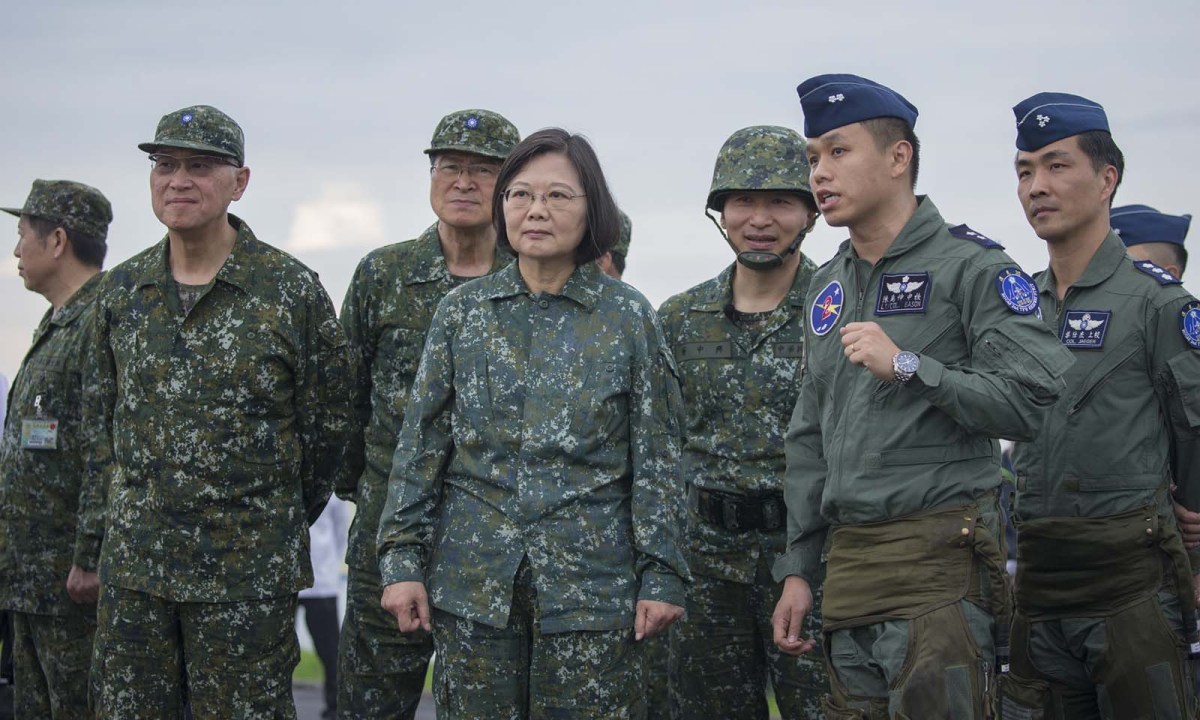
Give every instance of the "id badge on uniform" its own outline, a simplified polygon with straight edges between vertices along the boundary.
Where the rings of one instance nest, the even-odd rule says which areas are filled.
[[[48,418],[23,418],[22,422],[21,437],[21,445],[22,449],[45,450],[57,450],[57,441],[58,423],[56,419]]]

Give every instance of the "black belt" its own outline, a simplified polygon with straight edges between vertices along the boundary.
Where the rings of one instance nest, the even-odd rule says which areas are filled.
[[[703,489],[689,486],[688,497],[689,507],[707,522],[730,531],[775,530],[785,527],[786,509],[782,493],[775,492],[741,495]]]

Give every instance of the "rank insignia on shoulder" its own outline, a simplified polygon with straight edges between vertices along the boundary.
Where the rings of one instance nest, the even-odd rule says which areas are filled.
[[[823,336],[829,333],[837,324],[842,311],[844,300],[844,291],[840,281],[834,280],[827,284],[816,294],[810,310],[810,326],[814,335]]]
[[[1060,330],[1060,340],[1066,347],[1076,349],[1101,349],[1111,320],[1112,312],[1108,310],[1078,310],[1068,309],[1065,313],[1064,321]]]
[[[970,240],[986,248],[996,248],[1003,249],[1002,245],[979,232],[972,230],[965,223],[949,228],[950,234],[956,238]]]
[[[916,314],[926,312],[931,284],[930,272],[914,272],[912,273],[884,273],[880,280],[875,311],[875,315],[882,316],[897,314]]]
[[[1161,285],[1182,284],[1182,281],[1163,268],[1149,261],[1134,260],[1134,266],[1139,270],[1149,275],[1157,280]]]
[[[1039,308],[1039,291],[1034,280],[1018,267],[1009,267],[1002,270],[997,274],[996,283],[997,290],[1001,298],[1010,310],[1016,314],[1027,315],[1037,312]]]
[[[1195,349],[1200,349],[1200,301],[1193,300],[1184,305],[1180,313],[1180,325],[1182,334],[1191,347]]]

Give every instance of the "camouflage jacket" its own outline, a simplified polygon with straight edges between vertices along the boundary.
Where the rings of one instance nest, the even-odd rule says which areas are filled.
[[[1049,269],[1035,276],[1040,292],[1040,308],[1045,322],[1077,359],[1066,375],[1067,390],[1049,413],[1044,429],[1033,442],[1018,443],[1014,451],[1018,520],[1052,517],[1103,517],[1157,504],[1164,517],[1170,515],[1168,488],[1175,483],[1186,507],[1200,509],[1200,334],[1190,343],[1181,321],[1181,312],[1197,301],[1177,280],[1152,264],[1130,259],[1120,238],[1111,232],[1060,303],[1057,298],[1057,280]],[[1199,550],[1192,552],[1193,566],[1200,569]]]
[[[288,255],[256,239],[246,223],[229,216],[239,235],[213,285],[184,317],[169,268],[167,239],[109,271],[101,288],[96,314],[95,353],[98,402],[90,410],[104,437],[98,462],[109,482],[109,523],[101,560],[102,581],[177,601],[218,602],[283,595],[312,585],[307,526],[318,517],[340,475],[360,473],[362,458],[361,430],[351,408],[354,366],[347,340],[316,274]]]
[[[346,562],[350,567],[378,572],[376,545],[379,519],[386,495],[387,483],[404,413],[434,310],[441,298],[458,283],[448,272],[435,223],[416,239],[375,249],[359,263],[344,300],[340,319],[360,360],[355,401],[360,422],[365,428],[366,463],[361,477],[342,476],[352,484],[334,489],[340,497],[357,503],[351,527]],[[498,250],[492,268],[493,272],[512,261],[510,256]]]
[[[997,489],[1001,478],[998,438],[1025,440],[1035,437],[1049,408],[1064,389],[1063,374],[1073,360],[1029,307],[1011,300],[1022,313],[1007,304],[1000,280],[1019,269],[998,244],[964,226],[949,227],[930,199],[922,196],[914,214],[876,264],[858,257],[849,240],[814,275],[806,300],[805,368],[799,398],[785,438],[788,549],[773,567],[777,581],[790,574],[815,579],[829,525],[888,521],[928,509],[969,504]],[[899,348],[919,354],[921,367],[906,385],[884,381],[846,359],[839,330],[851,322],[876,322]]]
[[[72,564],[94,571],[97,567],[104,530],[104,491],[98,475],[88,473],[85,459],[93,453],[99,437],[92,426],[81,421],[84,396],[95,393],[91,375],[84,371],[84,356],[91,348],[92,318],[101,275],[92,276],[54,315],[48,310],[34,334],[34,340],[11,387],[6,424],[0,446],[0,606],[26,613],[66,615],[76,608],[66,592],[66,580]],[[22,420],[40,418],[57,421],[56,449],[23,449]]]
[[[500,628],[507,624],[514,576],[523,557],[528,556],[538,599],[542,633],[631,628],[638,598],[683,604],[687,569],[677,542],[684,494],[678,481],[680,396],[673,364],[652,307],[635,289],[604,276],[591,262],[576,269],[559,295],[530,294],[516,264],[453,290],[439,305],[429,332],[396,453],[379,530],[382,582],[426,581],[433,604],[448,613]]]
[[[732,284],[736,262],[717,277],[669,299],[660,310],[661,320],[678,368],[685,410],[682,479],[695,487],[735,494],[782,493],[784,466],[784,434],[798,395],[803,344],[805,291],[817,265],[804,256],[789,293],[754,334],[725,315],[732,303]],[[706,521],[690,510],[687,516],[686,559],[691,572],[741,583],[754,583],[758,560],[764,553],[771,562],[785,549],[786,529],[733,532]]]

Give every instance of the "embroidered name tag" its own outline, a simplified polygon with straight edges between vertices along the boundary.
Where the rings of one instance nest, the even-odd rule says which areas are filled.
[[[802,342],[780,342],[773,345],[775,357],[784,358],[802,358],[804,346]]]
[[[1112,312],[1104,310],[1071,310],[1067,309],[1060,333],[1060,339],[1064,346],[1069,348],[1086,349],[1101,349],[1110,323]]]
[[[732,341],[715,341],[713,342],[684,343],[675,347],[674,354],[677,362],[692,360],[723,358],[732,358],[734,349]]]
[[[929,272],[918,273],[885,273],[881,277],[875,311],[875,315],[881,316],[911,313],[925,313],[927,306],[931,281]]]

